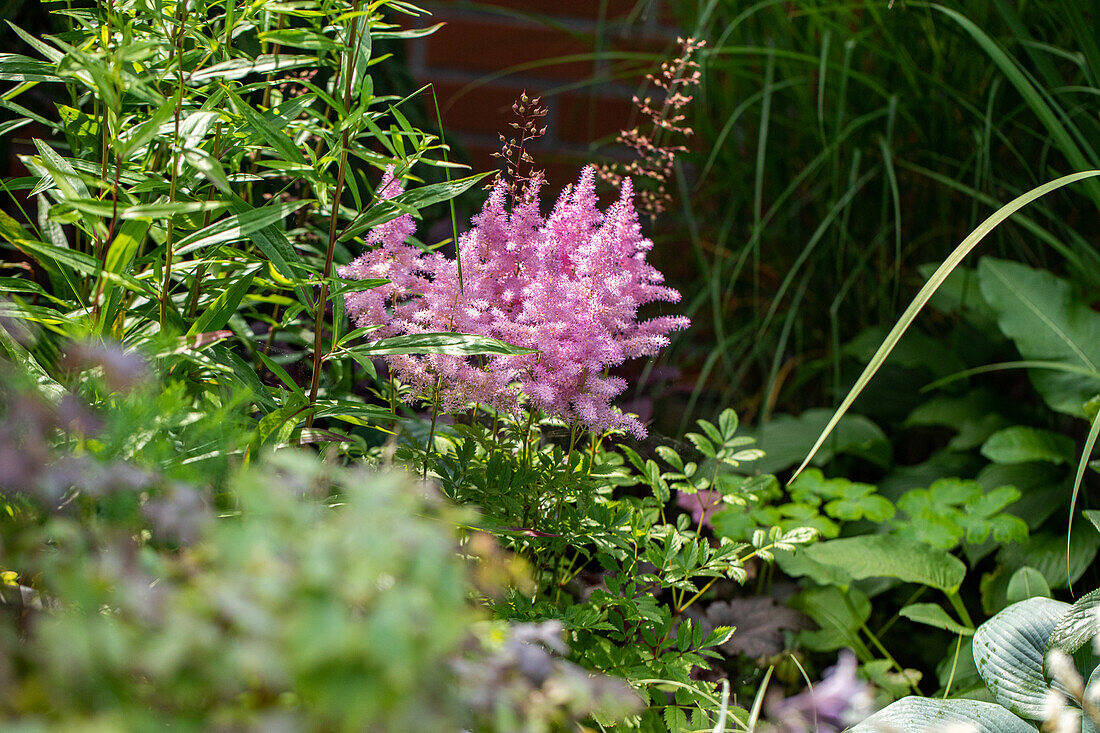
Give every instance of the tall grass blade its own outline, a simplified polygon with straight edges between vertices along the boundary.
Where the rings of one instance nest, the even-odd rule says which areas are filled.
[[[838,408],[800,466],[791,477],[791,482],[804,470],[844,415],[877,372],[921,310],[940,286],[971,250],[994,229],[1018,210],[1047,194],[1076,182],[1100,176],[1100,170],[1089,170],[1068,175],[1042,185],[1014,199],[985,220],[955,249],[929,279],[900,317]]]

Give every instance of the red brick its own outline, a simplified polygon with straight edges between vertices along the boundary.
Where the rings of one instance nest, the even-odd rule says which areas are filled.
[[[594,96],[583,92],[561,94],[552,104],[556,104],[558,125],[557,136],[564,141],[586,144],[618,135],[621,130],[630,126],[635,110],[631,100],[619,97]]]
[[[521,12],[591,19],[598,19],[600,12],[600,0],[481,0],[480,4],[502,7]],[[606,19],[615,19],[628,15],[638,4],[638,0],[607,0]]]
[[[505,23],[464,20],[453,20],[425,40],[427,47],[426,57],[428,66],[445,69],[493,73],[507,71],[511,67],[528,64],[534,65],[521,71],[526,76],[575,79],[589,78],[593,71],[593,60],[545,63],[549,59],[569,55],[591,53],[592,45],[552,29]]]
[[[507,123],[518,120],[511,108],[516,99],[526,90],[531,97],[539,96],[539,91],[518,86],[489,84],[471,87],[451,82],[434,82],[441,113],[446,130],[460,133],[507,134],[512,130]],[[429,114],[435,116],[429,97],[427,101]],[[432,81],[426,78],[423,82]]]

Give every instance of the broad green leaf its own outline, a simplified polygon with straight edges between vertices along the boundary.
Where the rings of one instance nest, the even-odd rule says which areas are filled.
[[[1034,720],[1042,720],[1048,684],[1043,672],[1044,652],[1048,639],[1062,617],[1070,608],[1069,604],[1047,598],[1036,597],[1011,605],[981,625],[975,633],[973,647],[974,660],[979,673],[996,700],[1015,714]]]
[[[1100,510],[1086,510],[1081,513],[1095,526],[1098,531],[1100,531]]]
[[[1100,170],[1089,170],[1065,176],[1042,185],[1023,194],[999,209],[979,225],[946,259],[927,281],[901,316],[833,415],[799,467],[792,476],[792,480],[807,466],[854,402],[883,364],[916,317],[943,282],[973,248],[990,232],[1013,214],[1044,195],[1080,180],[1100,176]]]
[[[825,587],[806,590],[794,597],[790,603],[791,607],[806,614],[820,627],[820,631],[801,632],[798,639],[808,646],[819,651],[829,651],[844,646],[859,647],[858,632],[870,617],[871,605],[865,594],[854,587],[846,592],[834,587]]]
[[[766,454],[755,466],[763,473],[775,473],[796,464],[828,423],[831,412],[827,409],[809,409],[797,416],[777,415],[771,421],[755,430],[745,432],[756,438],[758,446]],[[891,457],[890,443],[881,429],[866,417],[854,415],[845,417],[837,426],[832,439],[823,445],[814,461],[815,465],[823,465],[840,453],[860,456],[884,467],[889,465]]]
[[[472,355],[519,355],[536,353],[536,350],[512,345],[500,340],[476,335],[441,332],[403,335],[380,340],[367,345],[355,347],[346,351],[372,355],[425,354]]]
[[[974,634],[974,629],[961,625],[956,621],[939,605],[932,603],[915,603],[900,609],[899,614],[916,622],[968,636]]]
[[[1077,581],[1093,562],[1100,547],[1100,536],[1092,528],[1078,524],[1073,531],[1067,560],[1067,544],[1064,532],[1034,534],[1024,543],[1015,543],[1003,546],[998,555],[999,560],[1008,567],[1030,566],[1040,571],[1052,589],[1062,588]],[[1067,562],[1069,566],[1069,577],[1067,583]]]
[[[885,731],[900,733],[928,733],[962,725],[971,726],[974,733],[1035,733],[1035,728],[1003,707],[994,703],[964,699],[943,699],[909,696],[896,701],[850,729],[848,733],[881,733]]]
[[[994,463],[1007,464],[1023,463],[1035,461],[1046,461],[1057,464],[1073,462],[1075,455],[1074,441],[1071,437],[1047,430],[1025,426],[1013,426],[999,431],[990,436],[981,447],[981,454]]]
[[[1082,405],[1100,389],[1100,316],[1072,291],[1070,284],[1048,272],[1016,263],[986,257],[978,266],[980,284],[983,295],[998,315],[998,323],[1003,333],[1012,339],[1024,360],[1050,360],[1086,370],[1097,376],[1047,369],[1030,370],[1029,375],[1034,386],[1052,409],[1076,416],[1084,416]]]
[[[865,535],[826,541],[805,548],[802,552],[812,561],[842,569],[855,579],[878,577],[891,577],[907,582],[918,583],[952,593],[958,589],[965,575],[966,568],[962,561],[949,553],[921,542],[893,536],[879,535]]]
[[[214,331],[222,328],[236,312],[240,304],[251,285],[255,272],[245,274],[236,274],[232,283],[210,303],[204,306],[203,314],[190,326],[187,334],[192,335]]]
[[[1049,585],[1041,572],[1034,568],[1026,566],[1016,570],[1009,582],[1006,594],[1007,602],[1011,604],[1035,597],[1051,597],[1051,591]]]
[[[1100,590],[1095,590],[1076,600],[1060,620],[1047,641],[1045,654],[1054,649],[1059,649],[1071,656],[1093,639],[1100,628],[1100,620],[1097,616],[1097,610],[1100,606]]]

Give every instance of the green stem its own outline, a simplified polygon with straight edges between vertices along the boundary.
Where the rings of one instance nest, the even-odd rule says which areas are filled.
[[[316,404],[322,360],[323,325],[329,293],[328,281],[331,275],[336,243],[340,201],[345,180],[348,158],[349,131],[345,128],[342,132],[339,164],[336,181],[330,203],[330,216],[327,248],[319,295],[316,304],[314,316],[314,348],[309,401],[310,408]],[[344,101],[345,109],[350,106],[352,77],[358,48],[358,37],[359,15],[354,16],[349,35],[349,46],[354,49],[344,70]],[[312,408],[306,419],[306,426],[311,428],[313,421],[313,413]],[[353,6],[353,12],[358,12],[358,1]]]
[[[180,135],[179,130],[184,86],[183,71],[183,48],[184,30],[188,13],[186,0],[181,0],[179,26],[177,30],[175,42],[175,51],[177,58],[177,84],[174,121],[174,138],[169,197],[169,204],[175,200],[179,165],[180,145]],[[162,330],[166,328],[173,255],[174,216],[169,215],[167,223],[165,263],[160,298],[160,322]]]

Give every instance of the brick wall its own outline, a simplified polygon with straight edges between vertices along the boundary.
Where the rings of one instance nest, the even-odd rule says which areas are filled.
[[[632,97],[645,77],[673,48],[678,31],[663,0],[467,0],[427,1],[419,3],[432,14],[414,21],[420,28],[442,22],[446,24],[433,35],[406,44],[410,70],[417,83],[434,85],[448,141],[459,146],[477,171],[498,168],[492,153],[501,149],[497,134],[512,132],[508,124],[516,119],[510,107],[522,91],[541,97],[548,108],[546,136],[531,146],[539,167],[545,169],[552,192],[574,179],[596,143],[611,141],[621,129],[634,123]]]

